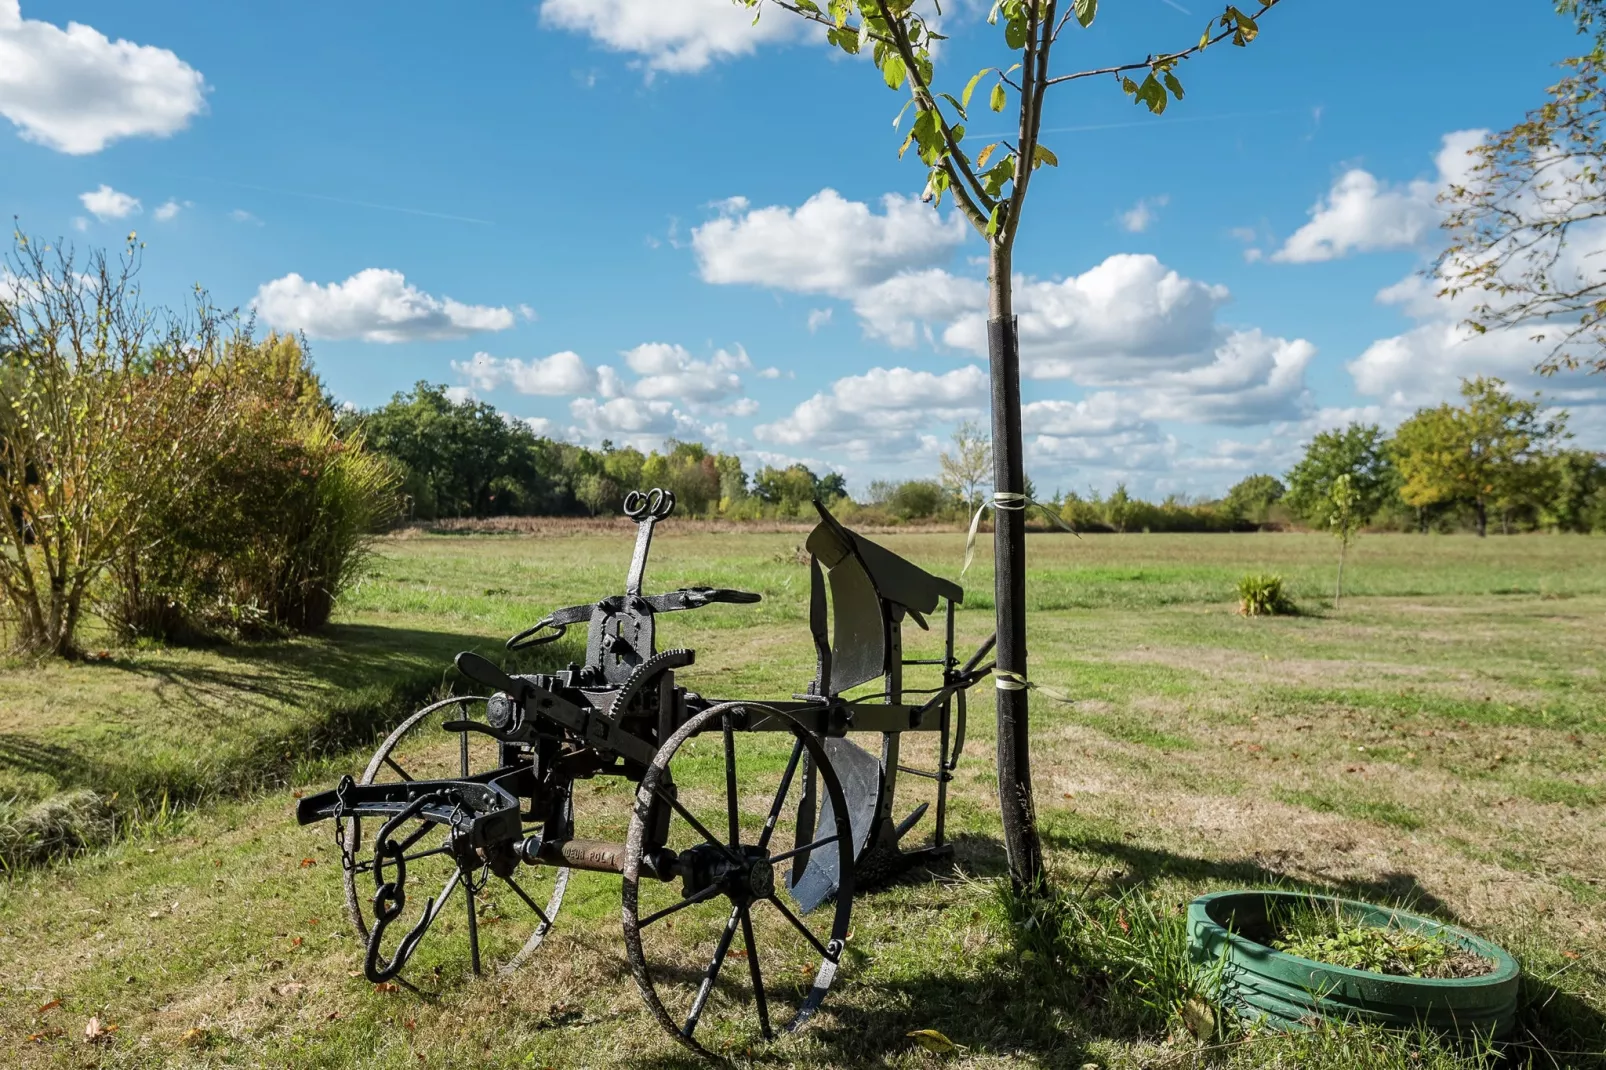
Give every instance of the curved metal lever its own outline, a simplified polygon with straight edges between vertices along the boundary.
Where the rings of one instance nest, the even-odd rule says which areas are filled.
[[[520,701],[529,695],[531,688],[528,682],[507,674],[492,662],[477,653],[466,651],[458,654],[455,660],[456,667],[465,677],[510,695]]]

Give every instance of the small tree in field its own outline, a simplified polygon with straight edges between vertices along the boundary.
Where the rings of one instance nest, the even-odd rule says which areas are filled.
[[[1348,546],[1365,522],[1361,509],[1362,496],[1354,484],[1353,478],[1348,472],[1339,476],[1333,483],[1330,495],[1331,505],[1329,520],[1332,532],[1340,541],[1340,554],[1334,604],[1335,610],[1340,605],[1343,591],[1343,575]]]
[[[135,279],[139,250],[132,236],[120,261],[98,252],[79,264],[70,251],[41,245],[19,234],[0,274],[0,377],[5,385],[0,433],[0,493],[8,507],[0,511],[0,589],[14,616],[17,644],[25,653],[70,655],[91,584],[130,541],[142,535],[153,507],[195,472],[216,438],[215,392],[202,388],[217,351],[217,320],[202,300],[196,320],[157,319],[142,306]]]
[[[927,173],[923,198],[939,207],[947,195],[988,245],[988,347],[992,378],[993,503],[997,511],[995,550],[997,761],[1004,840],[1013,881],[1020,886],[1037,886],[1045,877],[1030,778],[1025,617],[1025,513],[1029,500],[1023,466],[1018,352],[1013,297],[1013,254],[1033,173],[1060,160],[1039,138],[1048,90],[1077,81],[1105,76],[1155,115],[1184,95],[1177,68],[1194,55],[1223,40],[1246,46],[1259,34],[1258,19],[1280,0],[1262,0],[1251,14],[1232,6],[1208,22],[1198,42],[1179,51],[1159,51],[1139,60],[1056,74],[1052,62],[1055,47],[1072,25],[1092,26],[1099,0],[996,0],[987,19],[1001,27],[1004,43],[1016,60],[1007,67],[985,67],[970,77],[957,96],[939,90],[932,46],[943,38],[913,0],[732,0],[760,15],[771,5],[820,25],[828,42],[851,56],[867,51],[889,90],[908,94],[897,124],[910,117],[899,155],[912,148]],[[966,125],[978,87],[991,112],[1004,112],[1014,100],[1013,135],[974,150],[965,143]]]
[[[977,422],[967,420],[958,427],[952,437],[954,449],[952,454],[944,450],[939,459],[943,484],[963,500],[967,513],[979,507],[979,490],[990,484],[994,462],[991,440]]]

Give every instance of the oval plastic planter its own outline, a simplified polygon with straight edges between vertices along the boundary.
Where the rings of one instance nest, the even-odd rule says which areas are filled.
[[[1227,958],[1222,984],[1223,998],[1246,1018],[1261,1020],[1268,1027],[1282,1030],[1304,1028],[1316,1017],[1356,1019],[1394,1028],[1420,1024],[1446,1034],[1503,1038],[1515,1025],[1520,967],[1506,951],[1462,929],[1413,914],[1349,900],[1278,891],[1228,891],[1194,899],[1188,910],[1189,953],[1202,966]],[[1324,964],[1275,950],[1258,940],[1272,939],[1267,917],[1275,903],[1287,907],[1316,903],[1330,909],[1336,906],[1355,919],[1381,927],[1390,924],[1444,936],[1494,963],[1493,971],[1476,977],[1449,979],[1400,977]]]

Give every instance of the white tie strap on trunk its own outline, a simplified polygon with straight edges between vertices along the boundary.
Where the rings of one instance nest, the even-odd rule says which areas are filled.
[[[1030,507],[1038,508],[1063,530],[1080,538],[1079,533],[1052,510],[1023,493],[1009,492],[994,492],[991,501],[984,501],[976,511],[969,526],[964,560],[961,572],[962,577],[973,560],[975,544],[982,516],[988,508],[1023,512]]]

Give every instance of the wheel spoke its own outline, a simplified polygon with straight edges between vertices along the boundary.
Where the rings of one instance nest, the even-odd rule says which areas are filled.
[[[799,737],[794,744],[794,748],[763,830],[756,844],[761,849],[766,849],[782,810],[786,796],[803,752],[803,740]]]
[[[740,831],[735,760],[736,760],[734,734],[730,714],[726,713],[722,719],[726,770],[727,810],[729,829],[729,844],[733,849],[740,844]]]
[[[716,847],[732,862],[741,865],[740,861],[730,849],[720,841],[677,799],[664,793],[661,789],[654,787],[653,792],[658,799],[667,803],[710,844]]]
[[[460,776],[468,778],[470,766],[469,743],[469,733],[465,731],[460,734]],[[462,710],[461,712],[466,716],[468,711]]]
[[[715,897],[723,890],[719,884],[713,884],[685,898],[672,905],[657,911],[640,920],[637,924],[638,929],[642,929],[651,924],[682,909]]]
[[[509,876],[501,878],[530,908],[541,920],[543,927],[550,928],[552,923],[540,906]]]
[[[720,969],[728,953],[739,920],[740,906],[733,908],[726,926],[717,945],[715,953],[706,971],[682,1033],[687,1038],[691,1037],[710,997]]]
[[[773,1039],[773,1032],[771,1028],[760,966],[758,949],[748,907],[744,905],[739,907],[745,947],[747,951],[749,968],[762,1034],[765,1039]]]
[[[777,895],[768,899],[782,914],[809,942],[825,959],[835,962],[835,960],[825,947],[817,938],[792,912]]]
[[[384,763],[388,765],[406,782],[411,782],[415,779],[409,774],[387,753],[383,758]]]
[[[778,863],[807,852],[811,852],[815,849],[835,842],[840,839],[840,834],[833,834],[811,843],[800,846],[788,851],[783,852],[770,858],[771,864]]]

